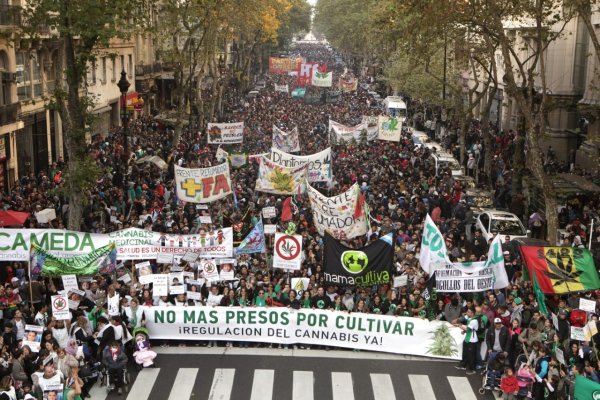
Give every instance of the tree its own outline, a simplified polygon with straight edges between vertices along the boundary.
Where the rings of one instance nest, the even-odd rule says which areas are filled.
[[[57,51],[56,82],[49,105],[58,111],[62,120],[66,155],[67,170],[64,175],[66,186],[63,193],[69,200],[68,229],[80,230],[83,208],[88,199],[85,194],[95,185],[99,170],[87,152],[86,136],[92,121],[91,109],[94,99],[80,94],[86,90],[86,75],[88,66],[94,61],[96,52],[110,47],[111,41],[127,39],[134,30],[146,26],[149,9],[142,0],[115,2],[103,0],[29,0],[23,8],[23,19],[22,30],[13,37],[15,44],[24,41],[34,42],[42,46],[47,46],[50,52]],[[41,38],[39,29],[42,25],[52,29],[51,39]]]

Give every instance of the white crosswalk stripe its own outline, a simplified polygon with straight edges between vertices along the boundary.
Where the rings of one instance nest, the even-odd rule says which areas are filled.
[[[199,370],[198,368],[180,368],[178,372],[172,389],[170,393],[169,400],[174,400],[185,399],[190,398],[192,393],[197,374]]]
[[[410,389],[398,386],[399,393],[397,397],[393,382],[398,385],[397,373],[369,373],[371,388],[355,388],[357,380],[362,378],[354,376],[352,372],[330,372],[331,393],[325,396],[326,389],[321,385],[323,381],[319,379],[319,386],[315,388],[315,371],[292,371],[292,380],[291,384],[292,400],[313,400],[324,397],[334,400],[354,400],[359,398],[361,394],[370,391],[374,400],[402,400],[406,399],[423,400],[437,400],[430,376],[423,374],[408,374]],[[197,399],[205,395],[212,371],[195,368],[178,368],[174,380],[170,385],[168,400]],[[143,369],[136,378],[127,396],[127,400],[139,400],[158,399],[160,391],[167,397],[160,378],[161,368]],[[250,400],[272,400],[278,398],[274,394],[276,377],[281,377],[285,374],[272,369],[255,369],[250,371],[246,370],[238,372],[242,375],[253,373],[251,388],[245,388],[250,394]],[[236,374],[236,368],[215,368],[212,377],[212,382],[207,400],[231,400]],[[437,391],[445,390],[446,398],[453,398],[457,400],[479,400],[468,378],[457,376],[447,376],[446,380],[439,379],[435,381]],[[96,400],[113,399],[114,395],[109,395],[104,387],[95,386],[91,392],[92,398]],[[201,380],[205,388],[198,387],[198,379],[201,375],[207,378]],[[441,382],[445,389],[440,388]]]
[[[235,373],[235,369],[215,369],[214,375],[210,392],[208,400],[229,400],[231,395]]]
[[[160,371],[160,368],[147,368],[149,369],[144,369],[138,374],[132,387],[131,388],[127,398],[127,400],[147,399],[149,396]]]
[[[372,385],[375,400],[396,400],[394,389],[391,378],[390,374],[376,374],[372,373],[371,375],[370,373]]]
[[[272,400],[273,396],[274,370],[265,370],[259,369],[254,371],[253,385],[250,400]]]
[[[415,400],[436,400],[436,398],[428,376],[426,375],[408,375],[410,384],[413,394]]]
[[[352,377],[351,373],[347,372],[332,372],[331,374],[333,395],[333,400],[355,400],[354,394]]]
[[[314,380],[312,371],[293,371],[292,400],[314,400]]]

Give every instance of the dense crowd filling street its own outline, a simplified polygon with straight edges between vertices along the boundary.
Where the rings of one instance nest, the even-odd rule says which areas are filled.
[[[596,328],[600,283],[587,241],[597,242],[599,227],[589,225],[600,205],[598,195],[571,197],[560,211],[561,243],[544,242],[546,223],[543,214],[512,188],[514,131],[494,131],[490,147],[485,148],[479,123],[471,123],[466,139],[467,158],[461,166],[458,125],[449,119],[442,132],[427,128],[435,110],[417,99],[404,98],[404,108],[395,109],[376,92],[375,78],[348,67],[336,51],[321,43],[298,43],[288,57],[319,65],[318,79],[345,79],[350,88],[310,86],[298,96],[298,74],[272,72],[257,79],[251,96],[233,85],[225,90],[223,118],[211,127],[184,128],[180,142],[174,146],[174,125],[158,117],[137,115],[128,125],[129,154],[125,154],[122,127],[92,137],[87,150],[104,173],[87,194],[80,229],[70,237],[65,231],[70,208],[59,189],[65,185],[65,162],[54,163],[49,169],[20,178],[9,194],[0,193],[0,209],[31,214],[22,228],[0,229],[0,351],[0,399],[52,399],[59,391],[66,400],[89,398],[91,387],[100,379],[120,395],[128,383],[127,368],[151,368],[161,360],[152,347],[256,347],[386,352],[452,359],[464,374],[484,373],[483,391],[494,390],[505,399],[573,399],[577,375],[600,383]],[[543,156],[549,167],[581,176],[586,172],[556,164],[551,150]],[[485,154],[492,154],[492,183],[482,178]],[[398,140],[380,140],[376,130],[396,127]],[[56,218],[42,223],[34,215],[45,209],[55,210]],[[550,272],[540,274],[534,265],[539,251]]]

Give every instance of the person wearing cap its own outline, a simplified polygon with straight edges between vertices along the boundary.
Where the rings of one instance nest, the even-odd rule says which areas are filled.
[[[490,327],[487,331],[485,339],[487,344],[488,354],[489,359],[493,359],[497,354],[502,353],[507,357],[510,350],[510,336],[508,330],[502,323],[502,319],[497,317],[493,320],[494,322],[493,327]]]
[[[521,316],[523,308],[522,302],[521,298],[517,297],[512,301],[512,308],[510,320],[511,322],[516,319],[520,321],[522,320],[522,316]]]

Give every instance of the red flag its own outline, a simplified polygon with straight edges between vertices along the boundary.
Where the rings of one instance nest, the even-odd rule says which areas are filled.
[[[281,221],[288,221],[292,219],[292,215],[291,202],[292,198],[288,197],[283,201],[281,215]]]
[[[364,211],[363,212],[364,202],[365,204],[364,194],[361,192],[357,200],[357,201],[354,213],[354,218],[357,219],[362,215]]]

